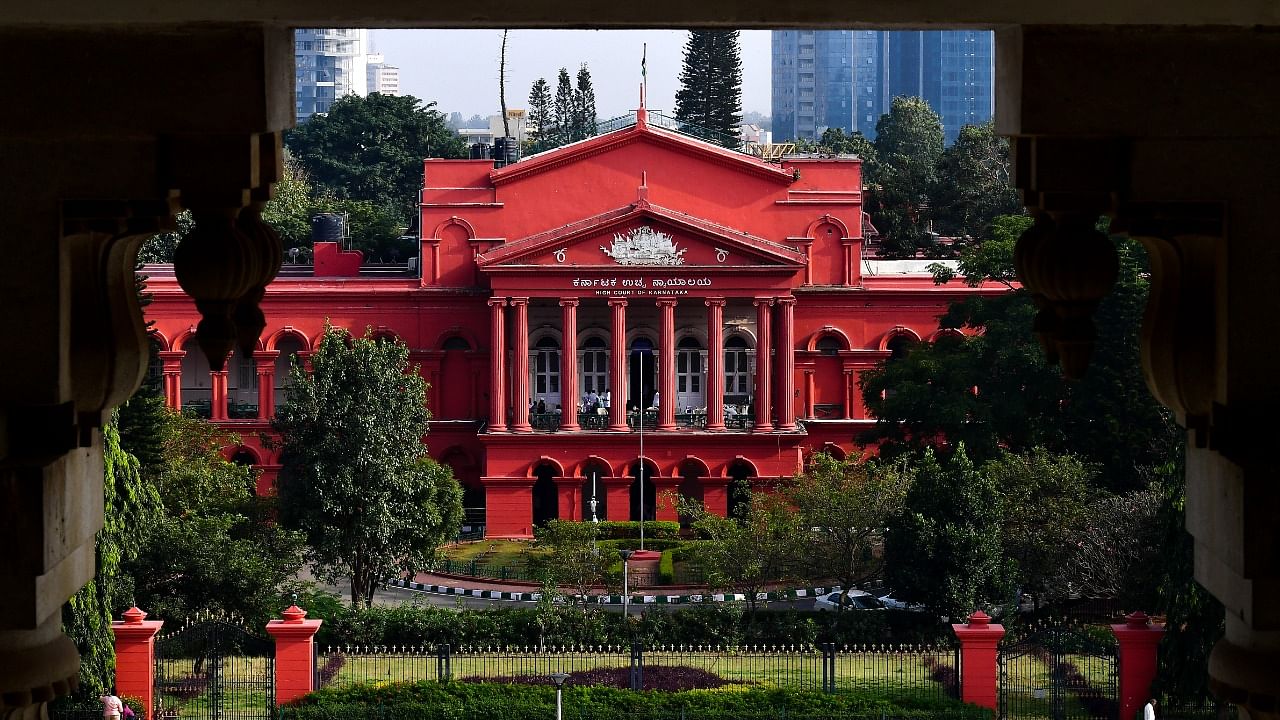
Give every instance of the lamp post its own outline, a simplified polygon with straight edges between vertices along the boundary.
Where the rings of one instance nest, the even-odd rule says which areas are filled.
[[[645,479],[646,469],[644,451],[644,431],[646,412],[646,403],[644,383],[645,376],[645,358],[648,353],[648,348],[642,348],[639,352],[640,371],[639,375],[640,381],[639,406],[639,470],[638,474],[639,488],[639,532],[640,550],[644,551],[645,539],[644,531],[645,527]]]
[[[563,686],[569,675],[560,671],[550,676],[555,684],[556,690],[556,720],[562,720],[562,692]]]
[[[623,603],[624,617],[629,616],[629,561],[635,551],[630,550],[621,550],[620,553],[623,559],[624,575]]]
[[[592,484],[590,506],[593,523],[598,523],[597,508],[598,507],[596,481],[597,479],[598,471],[592,469],[591,481],[592,479]]]

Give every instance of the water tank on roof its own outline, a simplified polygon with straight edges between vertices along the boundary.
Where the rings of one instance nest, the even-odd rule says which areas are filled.
[[[516,163],[519,159],[519,150],[520,148],[518,139],[507,137],[495,138],[493,149],[493,156],[495,168]]]
[[[345,222],[342,214],[330,213],[324,213],[313,216],[311,221],[312,233],[312,240],[316,242],[341,242],[344,238],[344,230]]]
[[[470,146],[470,152],[469,156],[471,160],[486,159],[490,159],[490,146],[485,143],[475,143]]]

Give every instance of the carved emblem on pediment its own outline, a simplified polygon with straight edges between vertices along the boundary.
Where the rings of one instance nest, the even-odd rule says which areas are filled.
[[[672,236],[643,225],[628,232],[615,234],[610,248],[601,247],[601,251],[621,265],[661,265],[666,266],[683,265],[686,249],[678,249]]]

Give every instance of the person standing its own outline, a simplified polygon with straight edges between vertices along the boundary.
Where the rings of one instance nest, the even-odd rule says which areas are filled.
[[[1143,709],[1143,716],[1142,720],[1156,720],[1156,714],[1157,700],[1154,698],[1150,698]]]
[[[121,720],[124,705],[120,698],[113,694],[108,694],[100,697],[100,700],[103,704],[103,718],[109,720]]]
[[[611,399],[611,392],[607,387],[603,393],[601,397],[602,407],[606,410],[610,409]]]

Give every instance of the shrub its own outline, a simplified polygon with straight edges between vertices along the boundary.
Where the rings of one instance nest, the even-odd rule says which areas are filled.
[[[596,720],[615,720],[619,717],[689,717],[701,720],[751,720],[787,716],[862,718],[909,717],[913,720],[990,720],[989,711],[930,693],[906,691],[822,692],[755,687],[677,691],[633,691],[597,686],[565,686],[564,705],[571,716]],[[381,717],[456,720],[463,718],[492,717],[507,720],[542,720],[554,716],[555,694],[551,687],[457,682],[449,683],[419,682],[323,689],[303,697],[285,708],[281,718],[316,720],[370,716],[376,707]]]
[[[629,623],[620,615],[593,609],[587,612],[567,606],[556,606],[554,622],[540,626],[537,609],[521,607],[458,611],[454,609],[408,605],[351,610],[326,619],[316,639],[321,646],[407,645],[424,646],[447,643],[456,646],[503,646],[542,636],[550,645],[626,645],[636,641],[649,645],[684,644],[732,645],[737,644],[797,645],[824,642],[840,645],[883,644],[918,644],[952,642],[951,628],[930,614],[896,610],[831,612],[786,610],[757,612],[751,620],[735,605],[707,604],[675,610],[650,610]]]
[[[607,521],[598,523],[601,538],[608,539],[638,538],[640,523],[636,521]],[[646,521],[644,526],[646,539],[675,539],[679,537],[680,527],[678,522],[672,521]]]

